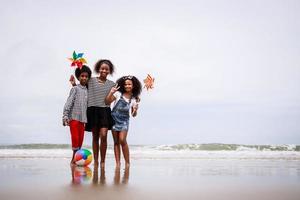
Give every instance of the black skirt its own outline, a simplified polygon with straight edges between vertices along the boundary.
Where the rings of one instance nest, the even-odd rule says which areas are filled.
[[[111,115],[111,111],[110,107],[96,107],[92,106],[87,108],[87,123],[85,127],[85,130],[91,132],[93,128],[108,128],[110,131],[114,123],[113,119]]]

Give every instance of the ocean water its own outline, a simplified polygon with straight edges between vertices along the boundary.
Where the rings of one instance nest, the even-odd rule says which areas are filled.
[[[270,159],[293,160],[300,160],[300,146],[291,144],[287,145],[253,145],[231,144],[179,144],[175,145],[130,145],[130,153],[132,159]],[[0,158],[69,158],[71,155],[71,149],[70,145],[64,144],[22,144],[20,145],[4,145],[0,146]],[[108,146],[107,157],[113,157],[113,150],[112,146]],[[90,146],[83,147],[91,150]]]

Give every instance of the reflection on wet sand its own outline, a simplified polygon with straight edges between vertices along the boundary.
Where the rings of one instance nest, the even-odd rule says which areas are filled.
[[[121,175],[120,170],[120,168],[116,168],[115,170],[114,183],[116,185],[120,185],[120,173]],[[129,168],[125,168],[124,171],[123,178],[122,176],[122,181],[121,183],[123,184],[127,184],[129,179]]]
[[[169,160],[165,159],[157,160],[134,160],[134,165],[128,170],[120,169],[116,171],[114,161],[109,161],[105,170],[90,167],[75,167],[69,168],[69,159],[0,159],[0,172],[1,176],[0,187],[0,200],[38,200],[43,198],[52,197],[49,199],[67,200],[65,199],[80,200],[84,199],[93,200],[105,199],[118,200],[130,200],[139,199],[148,200],[153,199],[162,200],[169,199],[176,200],[187,199],[191,200],[206,199],[212,200],[229,199],[250,199],[279,200],[284,199],[295,200],[299,200],[300,192],[299,188],[300,182],[300,159],[289,160],[288,158],[284,160],[272,159],[203,159]]]
[[[101,168],[100,171],[101,171],[100,176],[100,185],[105,185],[106,183],[105,169],[103,168]],[[98,167],[97,169],[93,169],[97,171],[98,171]]]
[[[89,183],[92,177],[92,172],[90,168],[86,166],[85,167],[81,166],[73,166],[75,165],[71,166],[72,182],[71,180],[72,185],[77,185]]]
[[[94,167],[93,174],[93,181],[91,182],[95,185],[98,184],[98,167]]]
[[[72,185],[79,185],[83,184],[85,185],[90,183],[94,185],[101,185],[103,186],[107,184],[106,180],[105,169],[103,168],[100,169],[100,180],[99,177],[99,171],[98,167],[94,167],[93,173],[92,171],[89,167],[85,166],[86,167],[76,166],[71,166],[71,174],[72,179],[71,181]],[[120,168],[116,168],[114,172],[114,177],[113,181],[114,185],[127,184],[129,179],[129,168],[125,168],[123,173],[122,180],[121,179],[121,170]]]
[[[124,173],[122,181],[123,184],[127,184],[129,180],[129,168],[126,168],[124,171]]]

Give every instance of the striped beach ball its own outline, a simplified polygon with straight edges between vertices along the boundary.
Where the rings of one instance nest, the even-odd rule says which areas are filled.
[[[89,150],[85,149],[81,149],[79,150],[75,153],[75,157],[74,157],[76,165],[81,166],[85,166],[89,165],[92,161],[92,154]]]

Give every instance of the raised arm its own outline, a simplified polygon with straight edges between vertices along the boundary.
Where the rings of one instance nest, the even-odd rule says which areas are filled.
[[[69,80],[72,86],[76,86],[76,84],[75,77],[72,75],[71,75]]]
[[[105,103],[106,105],[110,105],[112,102],[116,100],[116,97],[113,95],[120,87],[119,88],[117,84],[116,86],[112,87],[109,93],[106,97],[105,99]]]
[[[135,104],[131,107],[131,114],[134,118],[135,117],[137,116],[137,112],[139,104],[138,103],[140,102],[140,98],[138,97],[137,96]]]

